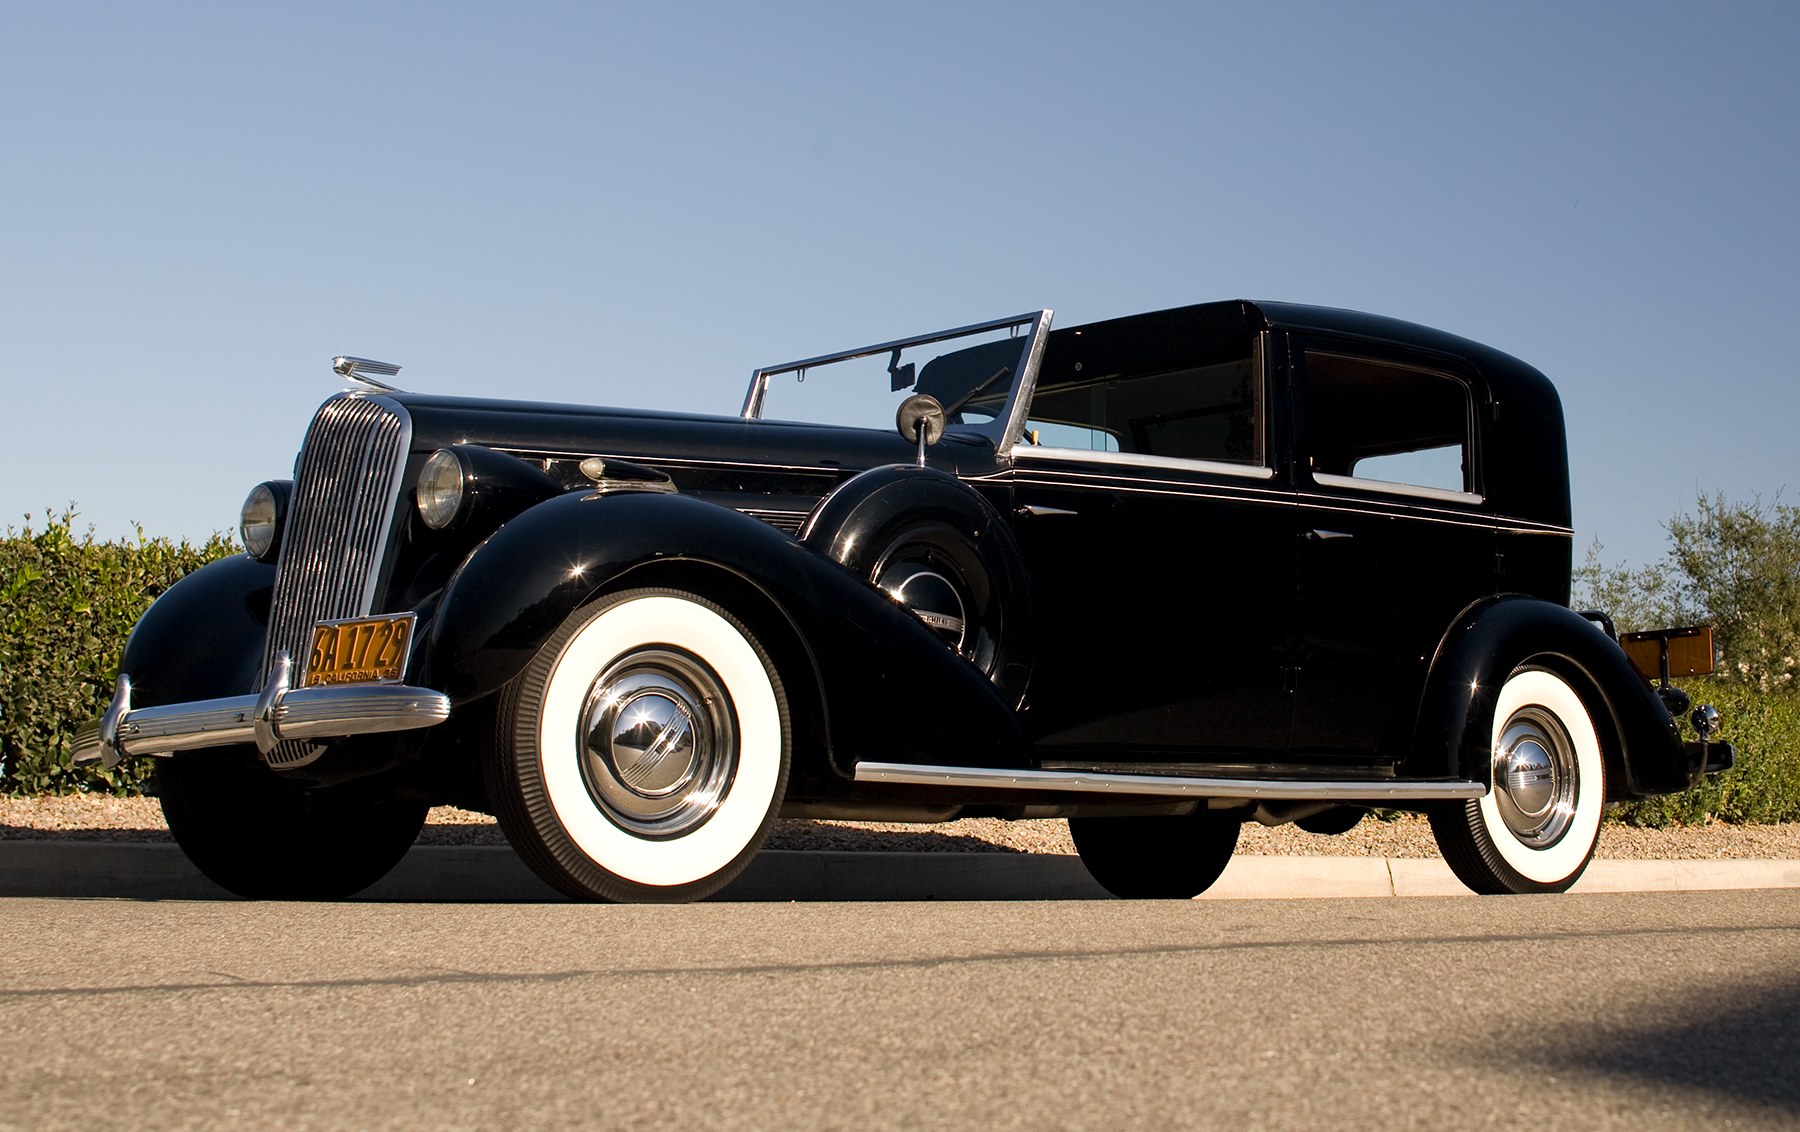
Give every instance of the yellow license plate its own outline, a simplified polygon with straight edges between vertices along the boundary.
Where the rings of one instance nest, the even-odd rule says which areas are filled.
[[[311,651],[301,685],[307,686],[399,681],[403,677],[413,635],[415,614],[403,614],[318,623],[314,630]]]

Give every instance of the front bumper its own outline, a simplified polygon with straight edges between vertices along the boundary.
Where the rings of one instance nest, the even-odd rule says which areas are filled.
[[[98,763],[111,768],[124,756],[168,756],[185,750],[253,743],[266,755],[281,740],[325,739],[436,726],[450,716],[450,699],[438,691],[399,684],[368,684],[288,688],[289,664],[285,653],[279,655],[267,685],[257,694],[132,709],[130,676],[121,674],[106,714],[77,731],[72,757],[76,765]]]

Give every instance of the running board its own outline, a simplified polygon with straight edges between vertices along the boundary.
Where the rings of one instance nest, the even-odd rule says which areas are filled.
[[[1193,797],[1322,802],[1402,802],[1479,799],[1487,794],[1487,786],[1474,781],[1264,780],[1103,773],[1094,771],[984,769],[859,761],[854,767],[854,780],[860,782],[983,789],[1026,790],[1170,797]]]

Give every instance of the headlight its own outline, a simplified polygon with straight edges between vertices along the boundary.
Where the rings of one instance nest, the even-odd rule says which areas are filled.
[[[463,501],[465,489],[465,477],[460,460],[453,450],[446,448],[436,451],[428,458],[420,473],[416,491],[418,511],[423,522],[432,530],[443,530],[455,519]]]
[[[255,486],[244,501],[240,516],[240,534],[246,550],[251,557],[264,562],[274,562],[279,550],[291,485],[283,481],[266,481]]]

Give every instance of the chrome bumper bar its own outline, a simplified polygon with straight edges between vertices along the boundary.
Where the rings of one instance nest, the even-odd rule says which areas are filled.
[[[443,722],[450,715],[450,698],[435,690],[395,684],[368,684],[288,688],[290,663],[286,653],[279,653],[267,684],[259,694],[132,709],[130,677],[120,674],[108,712],[76,733],[72,760],[78,765],[98,762],[110,769],[124,756],[167,756],[179,751],[253,742],[265,755],[278,741],[332,738],[422,728]]]

